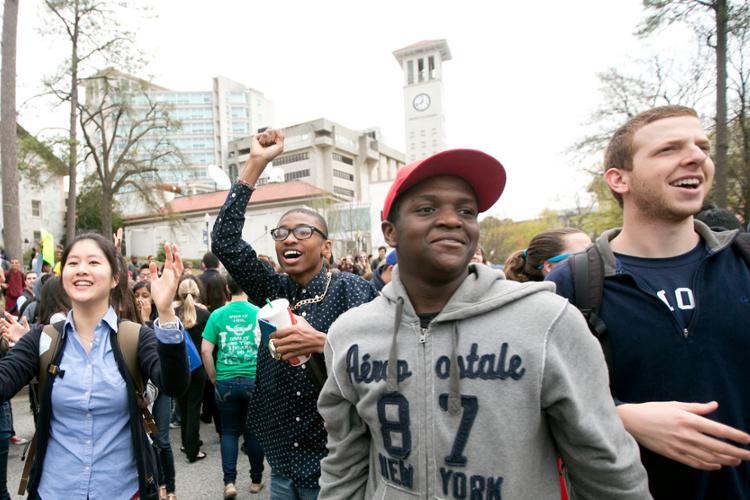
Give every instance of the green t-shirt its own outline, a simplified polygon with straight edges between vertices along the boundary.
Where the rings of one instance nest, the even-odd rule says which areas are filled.
[[[259,308],[246,301],[234,301],[214,311],[210,316],[203,332],[202,337],[218,347],[218,353],[216,371],[216,379],[223,380],[238,377],[255,378],[256,370],[257,346],[255,339],[256,316]]]

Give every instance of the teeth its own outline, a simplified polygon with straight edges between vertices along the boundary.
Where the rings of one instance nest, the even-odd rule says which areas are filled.
[[[695,178],[691,178],[687,179],[682,179],[677,181],[673,183],[674,186],[683,187],[681,186],[690,187],[695,187],[700,185],[700,180]]]
[[[294,258],[298,257],[302,255],[301,252],[294,250],[290,250],[285,252],[284,253],[284,257],[289,258]]]

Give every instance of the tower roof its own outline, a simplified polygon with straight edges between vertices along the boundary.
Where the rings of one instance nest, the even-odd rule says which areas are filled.
[[[404,59],[411,56],[417,55],[436,50],[438,50],[443,61],[451,60],[451,54],[446,39],[438,39],[436,40],[425,40],[415,43],[394,51],[393,54],[399,63]]]

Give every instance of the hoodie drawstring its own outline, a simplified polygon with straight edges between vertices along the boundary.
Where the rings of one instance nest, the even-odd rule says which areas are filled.
[[[402,297],[398,297],[396,303],[396,310],[391,348],[390,348],[387,371],[387,391],[390,393],[398,391],[398,382],[397,365],[398,361],[397,354],[397,337],[403,313],[404,304],[404,300]]]
[[[459,369],[457,357],[458,332],[457,321],[454,321],[452,331],[452,346],[450,364],[449,392],[448,401],[448,414],[454,416],[461,412],[461,404],[459,384]]]

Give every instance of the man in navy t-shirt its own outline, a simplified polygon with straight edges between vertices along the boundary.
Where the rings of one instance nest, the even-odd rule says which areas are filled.
[[[623,424],[641,445],[641,456],[649,476],[649,488],[655,499],[750,499],[750,434],[750,361],[746,358],[750,348],[750,269],[732,245],[738,231],[714,232],[693,217],[701,208],[713,182],[714,171],[709,141],[694,110],[680,106],[665,106],[640,113],[616,131],[606,151],[604,180],[623,208],[623,228],[606,231],[595,243],[603,259],[605,280],[600,316],[608,328],[608,343],[611,351],[612,389]],[[567,263],[556,267],[547,279],[557,283],[558,293],[569,298],[575,297],[571,269]]]

